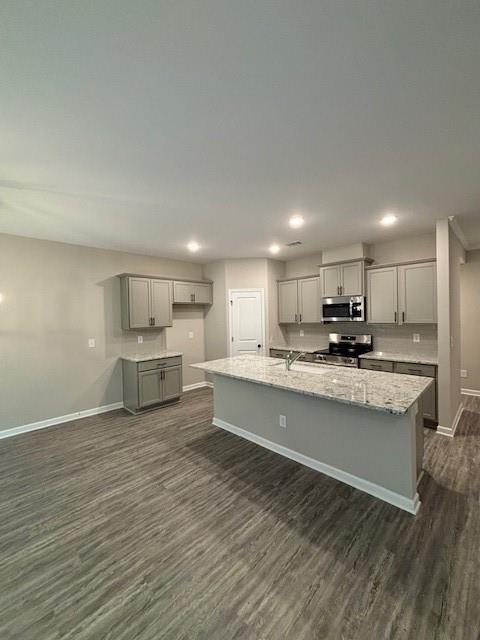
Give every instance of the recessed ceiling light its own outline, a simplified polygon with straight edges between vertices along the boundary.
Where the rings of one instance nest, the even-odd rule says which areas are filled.
[[[191,252],[196,252],[200,249],[200,245],[195,241],[190,241],[187,246],[188,250]]]
[[[289,220],[289,226],[296,229],[301,227],[304,223],[304,219],[302,215],[298,214],[294,214]]]
[[[394,214],[390,213],[388,213],[380,220],[381,224],[385,226],[390,226],[394,224],[397,220],[397,218]]]
[[[280,251],[280,247],[278,244],[274,243],[269,247],[269,249],[270,253],[275,254],[276,254]]]

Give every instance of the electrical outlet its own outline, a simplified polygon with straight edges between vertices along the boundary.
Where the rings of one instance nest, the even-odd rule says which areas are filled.
[[[286,420],[286,416],[284,415],[280,415],[279,418],[279,424],[282,428],[286,429],[287,425]]]
[[[461,377],[463,378],[467,378],[468,376],[468,371],[466,369],[462,369],[461,372]]]
[[[88,341],[88,347],[91,348],[95,348],[96,344],[96,342],[95,338],[89,338]]]
[[[143,336],[139,335],[137,337],[137,343],[139,344],[143,343]]]
[[[416,333],[414,333],[413,336],[413,342],[415,343],[419,343],[420,341],[420,334]]]
[[[304,337],[305,333],[303,329],[300,329],[299,333],[300,337]]]
[[[188,337],[189,339],[193,339],[194,337],[194,333],[193,331],[189,331],[188,333]]]

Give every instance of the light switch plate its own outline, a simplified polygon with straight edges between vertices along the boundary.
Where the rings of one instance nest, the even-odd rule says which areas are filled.
[[[299,337],[304,337],[305,334],[303,329],[300,329],[299,335],[301,336]]]
[[[286,422],[286,416],[284,415],[280,415],[279,418],[279,423],[280,427],[285,428],[285,430],[287,425]]]
[[[189,331],[188,333],[188,337],[189,339],[193,339],[194,337],[194,333],[193,331]]]
[[[137,341],[139,344],[143,343],[143,336],[139,335],[137,337]]]
[[[88,341],[88,347],[91,348],[95,348],[96,344],[96,342],[95,338],[89,338]]]
[[[467,378],[468,376],[468,371],[466,369],[462,369],[461,372],[461,377],[463,378]]]
[[[414,333],[413,336],[413,342],[415,343],[419,343],[420,341],[420,334],[418,333]]]

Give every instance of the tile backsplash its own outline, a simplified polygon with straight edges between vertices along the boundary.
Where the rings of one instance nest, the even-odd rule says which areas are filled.
[[[319,349],[328,347],[328,333],[357,334],[371,334],[373,338],[373,348],[378,351],[413,352],[417,354],[430,354],[437,352],[437,325],[372,325],[365,323],[332,323],[323,325],[287,325],[282,332],[285,339],[285,344],[297,348],[306,348],[315,347]],[[413,342],[413,333],[420,334],[420,343]],[[304,336],[300,336],[300,331],[304,331]]]

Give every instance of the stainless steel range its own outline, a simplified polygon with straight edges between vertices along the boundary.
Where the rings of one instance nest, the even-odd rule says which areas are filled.
[[[327,349],[314,352],[314,362],[323,364],[327,364],[350,367],[359,367],[359,355],[373,350],[373,341],[371,335],[346,335],[333,333],[329,335],[329,348]]]

